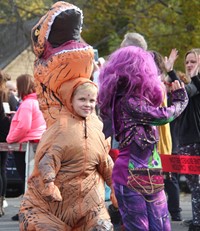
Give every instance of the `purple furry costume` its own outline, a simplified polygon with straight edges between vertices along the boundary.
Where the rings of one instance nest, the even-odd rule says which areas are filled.
[[[121,48],[113,53],[101,71],[100,76],[99,106],[102,114],[103,119],[109,117],[112,121],[112,129],[116,139],[120,144],[119,149],[120,153],[115,163],[112,177],[113,177],[115,192],[123,222],[126,231],[170,231],[171,229],[165,193],[162,187],[157,189],[156,186],[152,192],[143,190],[141,194],[139,186],[144,187],[145,185],[141,180],[137,189],[130,184],[131,180],[133,183],[131,172],[136,169],[146,169],[138,173],[142,179],[156,179],[163,180],[162,174],[158,174],[151,169],[162,169],[160,157],[157,151],[158,134],[156,126],[170,122],[182,113],[188,102],[187,94],[183,88],[181,88],[172,92],[172,105],[169,107],[160,107],[163,97],[163,90],[161,82],[158,76],[157,69],[150,53],[138,47],[130,46],[131,47]]]

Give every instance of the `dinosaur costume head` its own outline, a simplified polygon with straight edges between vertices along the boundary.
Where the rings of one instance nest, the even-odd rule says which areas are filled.
[[[93,48],[84,42],[81,41],[80,35],[82,28],[83,17],[82,12],[78,7],[66,2],[61,1],[54,4],[51,8],[39,21],[33,28],[31,34],[33,50],[36,56],[36,60],[34,66],[34,75],[39,103],[42,111],[47,122],[47,126],[51,125],[55,120],[61,110],[70,110],[65,103],[67,103],[60,94],[66,91],[67,95],[72,88],[74,90],[73,83],[77,86],[77,81],[82,83],[85,81],[89,83],[93,67],[93,59],[94,57]],[[66,88],[62,87],[63,83]],[[60,90],[61,86],[63,90]]]

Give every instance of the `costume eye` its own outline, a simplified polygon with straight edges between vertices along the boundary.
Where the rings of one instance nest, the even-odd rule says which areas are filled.
[[[40,30],[36,29],[34,33],[34,34],[36,37],[39,36],[40,32]]]

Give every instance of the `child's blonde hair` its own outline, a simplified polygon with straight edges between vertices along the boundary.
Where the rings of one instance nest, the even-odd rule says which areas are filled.
[[[96,91],[97,93],[97,87],[94,83],[90,82],[85,82],[87,83],[84,83],[78,86],[74,91],[72,96],[76,95],[76,93],[80,90],[87,90]]]

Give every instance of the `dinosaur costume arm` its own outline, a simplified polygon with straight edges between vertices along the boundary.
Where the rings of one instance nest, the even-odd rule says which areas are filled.
[[[61,162],[62,154],[61,148],[57,146],[54,146],[46,152],[43,156],[39,162],[38,167],[41,174],[41,176],[43,180],[44,184],[47,183],[54,182],[56,175],[59,170],[61,166]]]

